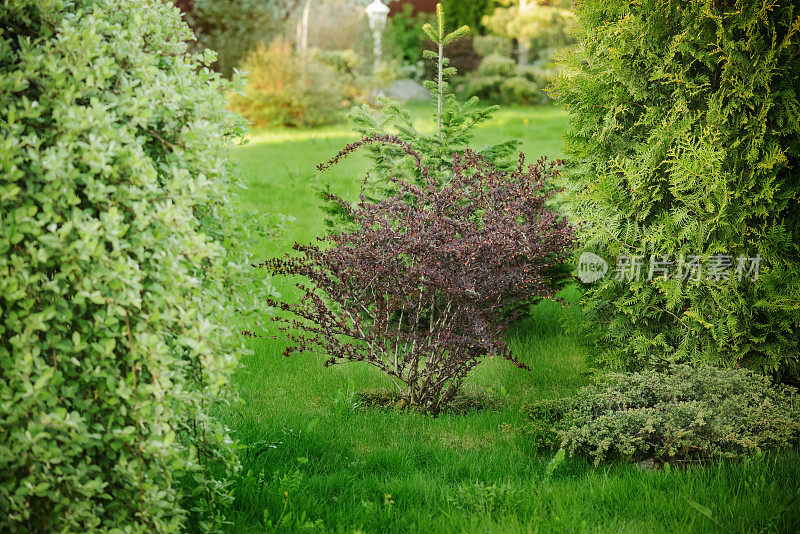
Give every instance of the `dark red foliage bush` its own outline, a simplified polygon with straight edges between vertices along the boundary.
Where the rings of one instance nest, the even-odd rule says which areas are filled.
[[[396,181],[397,194],[381,202],[369,202],[363,197],[355,207],[338,198],[355,222],[354,230],[319,238],[316,245],[295,245],[296,254],[264,263],[273,274],[305,277],[312,284],[298,283],[304,295],[299,303],[271,302],[290,314],[278,318],[292,343],[284,355],[317,349],[329,356],[326,365],[357,361],[371,363],[392,378],[409,405],[435,414],[448,404],[473,368],[485,358],[502,357],[527,370],[509,349],[502,337],[516,313],[508,313],[509,306],[530,296],[559,300],[554,293],[566,271],[563,267],[574,241],[572,228],[561,215],[544,204],[554,193],[545,186],[557,171],[556,164],[541,160],[527,167],[521,154],[518,168],[512,173],[499,172],[473,151],[455,155],[451,181],[437,188],[426,168],[420,168],[425,186]],[[420,161],[409,146],[393,136],[375,136],[346,147],[331,163],[367,142],[395,143]]]

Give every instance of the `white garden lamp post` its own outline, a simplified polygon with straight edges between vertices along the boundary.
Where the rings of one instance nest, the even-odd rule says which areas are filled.
[[[386,26],[388,16],[390,9],[379,0],[375,0],[365,8],[368,18],[370,27],[373,32],[374,44],[374,71],[378,71],[381,65],[382,47],[382,33]]]

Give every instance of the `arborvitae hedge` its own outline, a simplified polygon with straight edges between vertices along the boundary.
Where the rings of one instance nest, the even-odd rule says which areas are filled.
[[[645,276],[650,254],[666,254],[676,262],[680,255],[702,255],[707,262],[715,255],[761,257],[760,277],[755,282],[744,280],[683,282],[673,278],[634,282],[616,281],[614,275],[592,285],[585,298],[590,318],[587,330],[599,347],[602,361],[624,368],[639,368],[670,360],[742,366],[797,376],[800,335],[800,117],[800,6],[792,0],[645,0],[633,3],[620,0],[583,0],[576,9],[582,28],[582,45],[565,58],[566,75],[554,87],[559,101],[571,114],[571,124],[565,138],[570,165],[564,176],[566,206],[581,230],[586,248],[611,258],[645,255]]]
[[[222,238],[236,242],[229,206],[232,168],[227,157],[232,136],[242,132],[241,121],[225,111],[223,93],[229,86],[185,51],[191,33],[170,3],[145,0],[16,0],[0,3],[0,532],[167,532],[179,530],[191,516],[195,527],[214,529],[222,518],[219,506],[230,498],[223,482],[212,477],[211,467],[219,476],[232,457],[226,433],[207,415],[212,404],[226,399],[226,387],[237,362],[230,332],[232,308],[228,298],[232,250],[223,248]]]

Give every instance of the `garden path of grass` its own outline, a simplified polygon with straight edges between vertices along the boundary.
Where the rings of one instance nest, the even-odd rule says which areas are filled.
[[[528,402],[572,393],[587,380],[582,374],[587,349],[562,332],[561,320],[577,320],[578,309],[546,303],[536,308],[531,318],[514,328],[508,337],[513,349],[533,370],[527,373],[497,359],[485,362],[466,387],[467,393],[494,398],[496,407],[466,414],[432,417],[355,407],[356,392],[389,388],[387,381],[364,364],[323,368],[321,355],[282,358],[283,343],[270,340],[252,340],[253,354],[245,357],[235,382],[244,404],[224,417],[235,438],[244,445],[242,477],[235,481],[236,507],[232,532],[271,532],[264,520],[285,522],[285,531],[304,531],[298,526],[319,519],[327,532],[785,532],[800,531],[800,456],[789,453],[746,462],[647,472],[630,465],[616,464],[593,468],[583,459],[567,459],[548,480],[544,475],[549,456],[535,453],[524,431],[524,417],[519,410]],[[254,131],[251,143],[236,150],[249,189],[240,197],[244,205],[266,212],[281,212],[297,220],[276,243],[263,245],[265,258],[288,251],[293,241],[307,242],[323,232],[322,216],[310,185],[330,182],[333,189],[354,198],[367,163],[358,153],[320,176],[314,168],[354,138],[346,125],[309,130]],[[475,146],[519,136],[528,157],[559,157],[565,115],[552,107],[506,109],[479,131]],[[275,283],[286,299],[297,295],[289,283]],[[420,117],[426,109],[416,106],[414,113]],[[572,289],[566,296],[574,301],[578,294]]]

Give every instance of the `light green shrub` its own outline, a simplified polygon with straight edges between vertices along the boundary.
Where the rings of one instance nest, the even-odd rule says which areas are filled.
[[[259,295],[243,293],[240,302],[230,302],[239,275],[240,242],[248,242],[230,208],[233,166],[227,157],[232,137],[244,133],[242,120],[225,111],[223,93],[229,85],[202,65],[201,58],[185,53],[191,33],[171,4],[146,0],[112,1],[21,0],[0,4],[0,433],[0,532],[174,532],[191,523],[193,529],[217,529],[230,496],[223,477],[236,466],[226,430],[208,416],[214,405],[229,400],[228,385],[237,361],[233,332],[234,308],[247,309],[245,299],[260,300]]]
[[[335,71],[340,65],[332,66],[330,58],[325,56],[325,62],[319,60],[315,54],[298,55],[286,40],[278,39],[269,44],[259,43],[246,57],[240,67],[245,73],[247,81],[243,91],[229,93],[229,107],[258,126],[314,126],[336,122],[343,118],[345,97],[342,75]]]
[[[563,419],[565,414],[574,403],[571,399],[544,399],[523,407],[522,411],[527,419],[525,431],[534,448],[538,450],[551,450],[559,448],[561,440],[558,434],[558,425]]]
[[[572,454],[588,454],[596,464],[607,459],[653,460],[659,463],[694,462],[719,458],[735,458],[759,452],[797,445],[800,438],[800,398],[795,388],[783,385],[773,386],[768,378],[747,370],[677,365],[664,372],[649,371],[627,374],[611,374],[598,384],[582,388],[574,398],[567,401],[568,409],[561,414],[553,412],[546,413],[561,439],[561,446]],[[534,413],[534,430],[541,430],[542,410]]]
[[[517,75],[506,79],[501,83],[500,90],[502,100],[508,102],[523,105],[530,105],[539,103],[541,99],[539,87],[527,77],[521,75]]]
[[[507,38],[494,35],[486,35],[484,36],[475,36],[473,42],[474,50],[482,57],[486,57],[493,54],[497,54],[501,56],[510,57],[513,52],[513,44],[511,40]]]
[[[477,71],[480,76],[488,77],[495,76],[507,77],[512,76],[516,73],[516,64],[512,58],[493,53],[485,57],[482,61]]]
[[[536,67],[518,67],[516,62],[509,57],[493,52],[484,58],[475,73],[471,73],[461,78],[457,83],[457,92],[465,98],[476,97],[482,100],[507,105],[512,104],[527,105],[538,104],[548,100],[548,96],[541,90],[553,80],[545,72]]]

